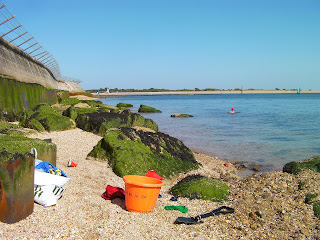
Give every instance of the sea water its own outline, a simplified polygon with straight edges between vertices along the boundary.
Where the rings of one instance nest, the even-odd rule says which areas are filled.
[[[162,111],[162,113],[156,113],[140,114],[146,118],[150,118],[158,124],[159,130],[183,141],[190,149],[213,156],[234,161],[247,162],[261,165],[266,171],[282,168],[285,163],[292,161],[303,160],[320,154],[320,94],[311,93],[309,94],[226,94],[204,95],[163,95],[112,97],[102,98],[102,103],[114,106],[120,102],[133,104],[132,112],[136,112],[141,104],[154,107]],[[193,118],[172,118],[170,114],[183,113],[193,115]],[[228,113],[233,106],[235,110],[235,114]]]

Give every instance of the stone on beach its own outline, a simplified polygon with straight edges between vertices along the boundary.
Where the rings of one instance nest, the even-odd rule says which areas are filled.
[[[193,154],[190,149],[185,146],[181,141],[166,134],[159,132],[154,133],[130,128],[121,128],[121,129],[109,131],[88,155],[90,157],[100,159],[107,161],[117,176],[134,175],[143,175],[150,170],[155,170],[160,175],[164,177],[169,178],[179,173],[189,171],[198,168],[200,165],[195,159]]]
[[[32,111],[32,115],[26,118],[23,123],[24,126],[35,129],[41,131],[44,129],[47,131],[51,131],[66,130],[71,128],[75,126],[73,122],[70,118],[63,116],[54,108],[48,104],[40,104],[35,107]],[[31,114],[30,112],[29,115]]]
[[[92,132],[99,135],[103,136],[108,130],[112,128],[129,127],[139,127],[148,128],[154,131],[158,131],[158,126],[153,120],[144,118],[140,114],[134,113],[129,112],[131,111],[126,110],[118,113],[114,112],[109,113],[105,112],[88,113],[79,115],[76,119],[77,128],[78,127],[86,131]]]
[[[291,173],[293,174],[297,174],[302,171],[306,169],[309,169],[313,171],[318,172],[320,173],[320,156],[316,156],[318,157],[313,157],[309,159],[307,159],[303,161],[296,161],[290,162],[284,165],[283,170],[285,172]]]
[[[221,202],[228,201],[229,189],[228,185],[219,180],[199,175],[190,175],[180,181],[170,189],[170,193],[176,196],[185,197],[192,199],[197,199],[208,200],[216,202]]]

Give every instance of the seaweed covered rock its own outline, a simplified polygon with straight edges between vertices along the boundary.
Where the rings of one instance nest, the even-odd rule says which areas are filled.
[[[181,141],[166,134],[159,132],[146,132],[130,128],[120,128],[122,129],[109,131],[88,155],[88,157],[92,157],[97,159],[108,160],[109,164],[117,176],[134,175],[144,175],[150,170],[155,170],[162,177],[170,178],[176,174],[198,168],[200,165],[195,159],[193,154],[190,149],[185,146]]]
[[[111,128],[130,127],[141,127],[148,128],[154,131],[158,131],[158,126],[153,120],[144,118],[139,114],[135,113],[131,113],[130,111],[126,110],[118,113],[114,112],[109,112],[111,113],[104,112],[88,113],[79,115],[76,119],[77,128],[78,127],[86,131],[92,132],[98,134],[102,136]]]
[[[186,118],[193,117],[193,115],[185,114],[172,114],[171,117],[180,118]]]
[[[45,131],[45,129],[43,125],[36,119],[34,118],[32,118],[26,122],[24,126],[38,131],[40,132]]]
[[[315,203],[314,202],[313,207],[314,214],[319,220],[320,218],[320,201],[319,201]]]
[[[81,102],[81,100],[77,98],[69,98],[67,99],[66,99],[62,101],[59,102],[60,105],[72,106]]]
[[[302,171],[308,169],[313,170],[311,171],[319,172],[320,174],[320,156],[316,156],[318,157],[313,157],[309,159],[307,159],[303,161],[296,161],[290,162],[284,165],[283,170],[283,172],[287,172],[293,174],[297,174]]]
[[[208,200],[216,202],[222,202],[228,200],[229,191],[229,187],[224,183],[219,180],[199,175],[190,175],[183,179],[170,189],[170,193],[176,196],[185,197],[192,199],[197,199]]]
[[[314,202],[313,201],[318,197],[318,194],[316,193],[309,193],[307,194],[306,194],[305,198],[305,202],[306,204],[310,204]]]
[[[38,153],[38,159],[52,163],[54,165],[56,165],[56,145],[50,142],[37,139],[33,139],[21,136],[13,136],[2,134],[0,134],[0,151],[6,151],[13,154],[16,153],[23,153],[30,152],[31,148],[36,148]]]
[[[73,106],[71,106],[64,111],[63,111],[62,115],[71,118],[73,120],[75,120],[76,119],[78,115],[86,113],[90,113],[97,112],[99,111],[95,108],[87,107],[77,107],[77,105]]]
[[[0,121],[8,121],[12,122],[17,120],[17,114],[13,111],[12,110],[6,111],[2,111],[0,108]]]
[[[139,110],[138,108],[138,112],[145,113],[161,113],[161,111],[155,108],[145,105],[140,105]]]
[[[100,101],[88,100],[78,100],[80,99],[73,100],[76,98],[71,98],[70,100],[62,102],[63,107],[64,106],[68,106],[68,108],[63,111],[62,115],[70,118],[74,121],[76,119],[78,115],[86,113],[101,112],[116,112],[119,110],[116,108],[109,107],[105,105]]]
[[[308,193],[307,195],[306,193],[305,199],[305,203],[308,204],[313,204],[313,208],[314,214],[316,217],[320,219],[320,205],[319,194],[317,193]]]
[[[41,128],[39,124],[40,123],[45,130],[49,131],[53,131],[66,130],[71,128],[75,125],[74,124],[70,118],[63,116],[55,109],[49,105],[47,104],[40,104],[33,109],[33,113],[29,118],[24,121],[24,126],[27,127],[34,129],[41,130]]]
[[[134,106],[132,104],[124,103],[121,102],[117,104],[116,107],[121,108],[129,108]]]
[[[109,106],[104,104],[100,101],[90,100],[81,100],[82,103],[86,103],[87,104],[93,108],[95,108],[99,111],[97,112],[109,112],[111,111],[118,112],[118,109],[115,107]]]
[[[0,121],[0,134],[3,134],[17,136],[24,136],[26,132],[25,129],[20,128],[19,125],[3,121]],[[31,129],[30,131],[32,131]]]

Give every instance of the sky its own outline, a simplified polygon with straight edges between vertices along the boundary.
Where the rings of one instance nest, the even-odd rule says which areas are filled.
[[[247,89],[285,89],[320,90],[320,0],[165,0],[93,0],[89,1],[77,0],[56,0],[52,1],[34,0],[2,0],[6,7],[16,18],[56,60],[59,64],[62,75],[81,80],[80,86],[86,90],[102,88],[137,89],[162,88],[167,89],[203,89],[207,88],[228,89],[242,88]]]

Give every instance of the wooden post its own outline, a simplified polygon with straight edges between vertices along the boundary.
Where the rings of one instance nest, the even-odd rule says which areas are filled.
[[[32,214],[34,206],[34,159],[33,155],[27,153],[23,155],[18,153],[12,156],[4,150],[0,154],[0,221],[6,223],[14,223],[19,221],[23,219]],[[10,159],[6,162],[1,161],[3,159]]]

